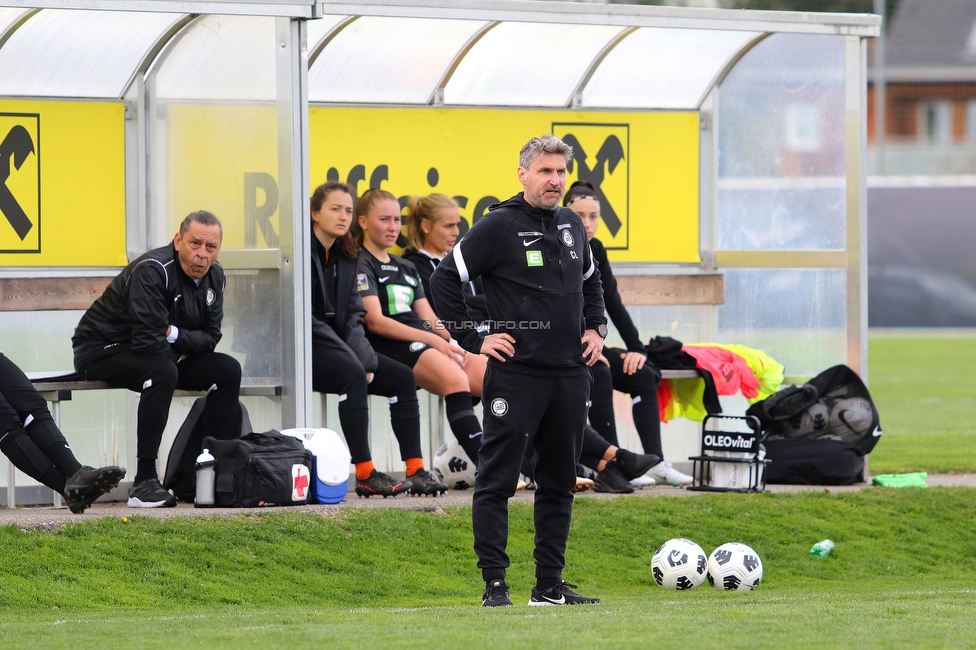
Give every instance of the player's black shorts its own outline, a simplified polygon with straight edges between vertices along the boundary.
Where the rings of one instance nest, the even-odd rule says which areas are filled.
[[[382,354],[413,369],[422,353],[430,348],[427,344],[419,341],[405,341],[389,339],[384,337],[373,336],[369,336],[368,339],[376,353]]]

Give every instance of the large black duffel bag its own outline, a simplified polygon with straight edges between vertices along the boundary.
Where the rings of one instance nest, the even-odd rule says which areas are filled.
[[[819,439],[775,439],[765,441],[766,457],[771,461],[765,470],[765,482],[772,484],[826,485],[850,485],[863,482],[864,457],[854,445],[841,440]]]
[[[878,442],[881,432],[878,412],[865,385],[854,371],[842,364],[826,370],[802,386],[789,386],[750,407],[746,413],[758,418],[765,435],[766,458],[771,461],[765,476],[767,483],[831,485],[845,485],[863,481],[864,455],[870,452]]]
[[[204,437],[203,444],[215,458],[215,505],[219,507],[255,507],[264,506],[303,505],[308,502],[312,470],[313,455],[298,438],[283,435],[276,431],[272,430],[266,433],[251,433],[234,440],[219,440],[210,436]]]

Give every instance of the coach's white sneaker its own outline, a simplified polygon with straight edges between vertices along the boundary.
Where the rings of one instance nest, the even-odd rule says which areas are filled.
[[[676,487],[693,484],[693,477],[674,469],[670,461],[664,460],[649,470],[648,475],[655,479],[656,482],[663,484],[668,484]]]
[[[654,478],[647,474],[643,475],[635,478],[630,481],[631,485],[636,488],[641,489],[645,487],[650,487],[654,486],[658,483]]]

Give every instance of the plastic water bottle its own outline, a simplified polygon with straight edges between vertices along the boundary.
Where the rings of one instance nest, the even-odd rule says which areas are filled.
[[[195,501],[195,507],[199,508],[215,506],[215,458],[210,454],[209,450],[205,448],[201,454],[197,457],[195,465],[196,488]]]
[[[813,545],[810,551],[810,554],[815,555],[822,558],[830,554],[830,553],[834,547],[834,543],[829,539],[825,539]]]

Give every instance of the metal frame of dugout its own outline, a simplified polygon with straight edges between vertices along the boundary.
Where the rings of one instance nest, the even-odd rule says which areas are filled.
[[[277,289],[282,299],[280,324],[281,374],[280,418],[282,427],[311,426],[313,403],[309,363],[305,356],[311,339],[307,285],[310,270],[307,256],[294,252],[308,250],[310,217],[304,197],[310,195],[309,67],[327,63],[326,46],[371,19],[485,21],[456,52],[452,52],[417,105],[450,106],[449,80],[464,77],[457,71],[466,57],[511,23],[585,27],[618,26],[622,31],[597,45],[572,76],[567,92],[554,92],[559,108],[653,111],[681,108],[655,99],[638,98],[630,65],[622,76],[607,74],[602,101],[596,94],[602,64],[629,50],[627,45],[651,29],[689,35],[701,30],[757,34],[746,38],[720,67],[700,75],[703,87],[683,108],[700,113],[699,263],[662,266],[639,263],[622,264],[620,277],[686,273],[696,275],[730,271],[729,276],[783,269],[797,275],[837,276],[846,296],[838,311],[845,363],[867,377],[865,140],[866,136],[866,39],[879,35],[881,18],[866,15],[512,0],[324,0],[4,0],[3,7],[180,13],[188,17],[150,43],[131,71],[132,81],[111,101],[126,102],[126,202],[127,248],[134,251],[156,246],[151,197],[166,194],[150,164],[156,143],[147,124],[160,113],[144,83],[165,59],[159,48],[174,46],[176,37],[191,30],[190,16],[223,15],[275,17],[275,107],[278,182],[281,190],[279,248],[224,250],[221,260],[236,270],[270,269],[278,273]],[[754,48],[757,52],[772,39],[784,35],[829,38],[840,56],[832,70],[840,81],[839,128],[825,133],[826,139],[844,158],[828,176],[771,172],[760,166],[756,176],[726,178],[719,163],[720,133],[731,124],[728,106],[719,114],[720,89]],[[720,230],[723,193],[808,193],[837,189],[843,218],[842,234],[830,242],[754,241],[724,243]],[[3,277],[70,277],[104,272],[72,267],[7,267]],[[701,322],[701,341],[717,338],[718,305],[696,304],[686,309]],[[366,90],[350,100],[333,99],[331,106],[406,105],[389,93],[371,101]],[[8,97],[72,99],[76,94],[46,94],[32,89]],[[372,78],[382,91],[384,60],[375,64],[375,74],[355,76],[364,83]],[[479,105],[526,107],[525,102],[490,97]],[[700,48],[685,48],[682,64],[694,68]],[[687,74],[673,74],[674,89],[686,86]],[[0,35],[0,45],[10,42],[11,30]],[[663,84],[647,82],[647,89],[660,89]],[[760,163],[765,150],[755,150]]]
[[[760,422],[755,416],[732,416],[708,414],[702,422],[702,455],[689,457],[693,464],[694,484],[686,489],[694,491],[729,492],[761,492],[765,490],[764,469],[771,461],[764,458],[764,452],[761,445],[764,437]],[[744,425],[733,431],[724,430],[723,420]],[[709,428],[710,424],[723,428]]]

